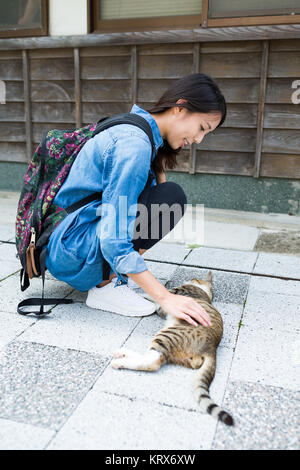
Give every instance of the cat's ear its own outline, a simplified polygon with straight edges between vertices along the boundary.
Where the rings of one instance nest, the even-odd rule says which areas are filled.
[[[212,273],[213,272],[209,271],[206,277],[205,281],[208,282],[212,283]]]

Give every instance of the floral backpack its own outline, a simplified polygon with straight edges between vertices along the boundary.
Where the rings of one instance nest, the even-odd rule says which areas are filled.
[[[78,201],[67,208],[63,209],[54,204],[53,200],[69,174],[70,169],[81,149],[88,140],[109,127],[120,124],[132,124],[141,128],[149,137],[152,147],[152,151],[155,155],[155,146],[151,128],[148,122],[139,115],[131,113],[126,113],[101,119],[98,123],[74,130],[51,130],[45,133],[35,152],[26,172],[18,204],[16,223],[16,240],[17,256],[20,260],[22,267],[20,273],[20,281],[21,291],[25,291],[30,285],[29,279],[42,276],[42,298],[34,298],[26,299],[19,303],[17,309],[18,313],[25,315],[32,313],[38,316],[49,314],[51,310],[44,312],[44,305],[52,305],[72,303],[72,299],[53,298],[45,299],[44,295],[46,247],[50,236],[53,231],[66,216],[81,207],[97,199],[101,200],[101,192],[92,194],[85,198]],[[104,266],[104,280],[109,278],[110,267],[105,259]],[[27,307],[33,305],[41,306],[39,311],[24,311],[22,307]],[[151,185],[152,177],[150,170],[147,185]]]

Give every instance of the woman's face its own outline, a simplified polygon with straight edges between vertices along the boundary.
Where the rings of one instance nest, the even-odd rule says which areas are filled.
[[[200,143],[207,134],[215,130],[221,120],[221,113],[205,113],[191,112],[184,108],[174,107],[171,119],[170,120],[168,128],[166,130],[166,138],[170,146],[174,149],[180,148],[186,145],[190,145],[193,143]]]

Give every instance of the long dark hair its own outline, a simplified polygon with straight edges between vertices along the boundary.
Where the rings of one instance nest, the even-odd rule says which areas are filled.
[[[222,116],[218,128],[222,125],[226,117],[226,102],[217,85],[210,76],[200,73],[196,73],[185,76],[173,83],[165,92],[154,106],[146,110],[150,113],[161,113],[169,108],[177,106],[186,109],[191,112],[210,113],[220,112]],[[154,160],[152,165],[155,172],[159,173],[168,168],[172,169],[177,165],[176,157],[182,148],[174,150],[169,144],[165,138],[164,145],[160,147]],[[175,104],[180,99],[186,100],[186,102]]]

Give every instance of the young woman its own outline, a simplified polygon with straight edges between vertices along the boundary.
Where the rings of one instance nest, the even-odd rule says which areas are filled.
[[[81,291],[88,291],[86,304],[90,307],[130,316],[144,316],[155,312],[155,305],[138,294],[128,286],[128,277],[139,286],[167,312],[196,326],[198,322],[207,327],[211,322],[205,310],[192,299],[170,293],[148,270],[142,254],[166,235],[163,211],[156,219],[151,218],[151,205],[156,204],[166,204],[170,207],[176,204],[182,209],[180,215],[170,217],[170,231],[184,213],[187,200],[182,188],[176,183],[166,181],[165,170],[176,166],[176,156],[183,146],[201,142],[205,135],[212,132],[224,122],[226,115],[225,99],[211,77],[200,73],[189,75],[175,82],[148,112],[135,104],[130,111],[141,116],[150,124],[154,139],[156,154],[152,156],[152,149],[149,139],[143,130],[131,124],[122,124],[111,127],[100,133],[86,143],[77,157],[65,182],[53,202],[63,209],[94,192],[103,191],[101,201],[95,201],[68,215],[53,232],[48,243],[46,265],[52,275]],[[105,259],[111,267],[109,281],[103,281],[103,265]],[[137,202],[148,209],[146,218],[137,217]],[[154,178],[151,185],[146,185],[150,169]],[[157,229],[155,236],[151,236],[153,228]]]

